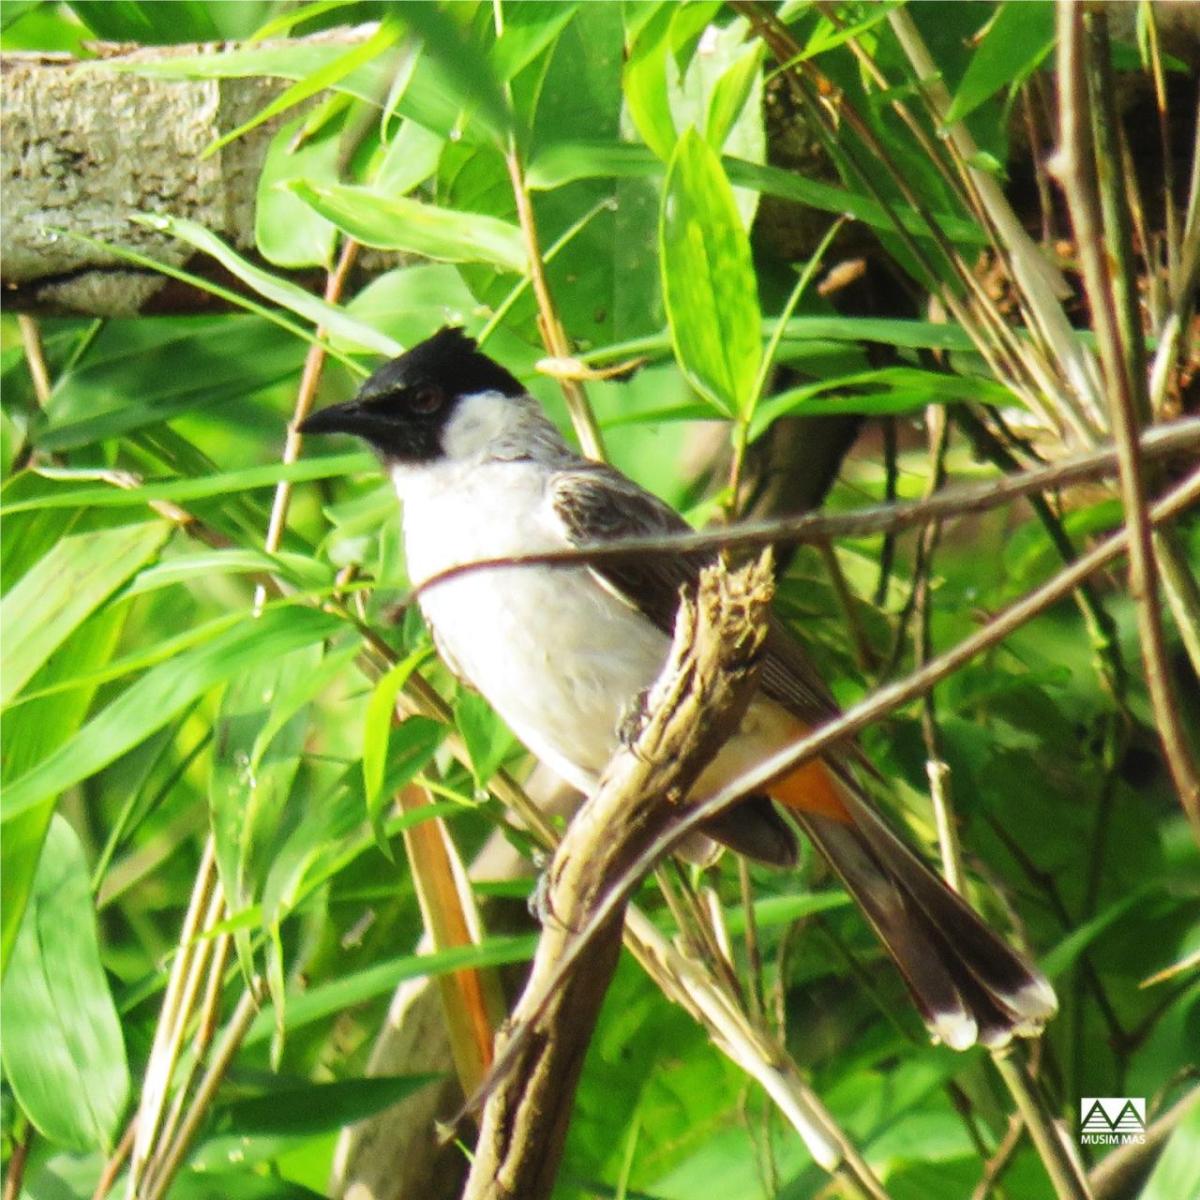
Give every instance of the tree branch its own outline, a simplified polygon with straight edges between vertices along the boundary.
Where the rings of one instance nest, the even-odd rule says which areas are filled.
[[[625,900],[636,881],[627,876],[627,867],[671,818],[671,802],[679,800],[737,723],[753,691],[771,593],[769,558],[730,574],[711,567],[702,578],[698,599],[681,605],[670,662],[648,697],[649,718],[635,745],[617,753],[597,791],[574,818],[548,871],[545,899],[547,918],[527,987],[512,1016],[513,1032],[499,1051],[475,1157],[463,1200],[509,1197],[534,1200],[551,1192],[567,1127],[572,1098],[591,1033],[619,953]],[[604,900],[610,900],[605,919],[569,972],[560,971],[563,953]],[[619,895],[612,894],[613,879],[627,879]]]

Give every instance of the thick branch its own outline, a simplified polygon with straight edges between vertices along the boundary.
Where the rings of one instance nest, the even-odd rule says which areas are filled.
[[[573,820],[550,868],[545,899],[548,916],[527,987],[513,1014],[513,1030],[497,1055],[494,1087],[486,1102],[478,1146],[464,1200],[518,1197],[528,1200],[550,1195],[568,1123],[572,1098],[591,1033],[619,953],[624,902],[632,885],[612,904],[611,886],[671,819],[670,802],[678,801],[738,722],[753,689],[770,597],[770,564],[766,559],[729,575],[714,567],[705,573],[695,605],[685,601],[680,612],[670,661],[649,696],[647,722],[634,747],[617,753],[598,790]],[[562,959],[575,934],[607,900],[610,913],[568,974],[559,975]]]
[[[221,52],[213,45],[143,47],[136,50],[100,45],[97,59],[77,61],[63,55],[5,54],[0,69],[0,180],[5,200],[5,218],[0,234],[4,309],[117,316],[147,311],[193,312],[213,308],[212,298],[153,272],[141,271],[70,234],[133,249],[175,267],[193,263],[197,275],[231,284],[223,270],[187,246],[129,219],[137,211],[165,212],[197,221],[254,257],[257,190],[264,157],[281,119],[270,120],[206,157],[206,147],[260,111],[286,87],[287,80],[261,76],[214,79],[158,79],[119,68]],[[339,29],[291,43],[344,45],[363,40],[364,31]],[[359,274],[373,274],[396,264],[396,256],[372,252],[359,259]],[[326,272],[316,269],[292,274],[296,281],[318,293]]]

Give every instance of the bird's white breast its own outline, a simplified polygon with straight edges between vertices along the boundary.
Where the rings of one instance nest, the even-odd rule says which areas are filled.
[[[617,746],[617,729],[628,706],[656,677],[670,648],[668,639],[641,615],[601,586],[588,568],[517,566],[482,569],[432,586],[421,596],[421,607],[451,665],[478,689],[530,749],[580,790],[590,790]],[[563,548],[567,543],[548,496],[549,468],[529,461],[478,461],[396,469],[393,479],[404,504],[404,529],[409,575],[415,585],[464,562]]]

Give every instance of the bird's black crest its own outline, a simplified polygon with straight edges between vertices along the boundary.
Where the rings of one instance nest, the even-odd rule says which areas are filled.
[[[447,327],[373,372],[350,403],[332,406],[315,413],[301,427],[302,433],[349,433],[367,440],[385,460],[428,463],[442,454],[442,434],[463,396],[495,391],[509,397],[520,397],[526,390],[509,372],[480,352],[475,342],[458,327]]]
[[[512,396],[522,395],[525,389],[510,373],[479,350],[475,341],[459,327],[448,326],[374,372],[360,390],[359,400],[370,401],[403,390],[429,385],[440,387],[451,397],[493,391]]]

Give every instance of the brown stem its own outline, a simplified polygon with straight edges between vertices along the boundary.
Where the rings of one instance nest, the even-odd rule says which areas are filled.
[[[571,358],[571,349],[552,297],[546,277],[544,258],[541,250],[532,200],[525,181],[520,155],[514,140],[506,155],[506,163],[513,191],[518,219],[525,241],[531,283],[539,310],[540,326],[545,346],[551,357],[561,359]],[[602,436],[582,386],[576,379],[560,376],[560,382],[574,429],[584,453],[591,458],[602,462],[606,457]]]
[[[538,1200],[552,1191],[576,1085],[591,1032],[619,954],[625,892],[610,909],[585,955],[567,974],[558,970],[562,955],[596,906],[612,894],[611,883],[649,837],[671,817],[669,798],[682,796],[740,719],[756,682],[758,653],[765,635],[771,576],[769,555],[742,572],[707,571],[696,605],[681,608],[671,659],[651,694],[649,719],[634,749],[622,751],[610,765],[599,788],[572,821],[549,871],[545,922],[528,983],[512,1017],[512,1032],[498,1056],[464,1200],[510,1197]]]
[[[21,1193],[25,1168],[35,1131],[33,1126],[29,1125],[14,1147],[8,1163],[2,1195],[4,1200],[18,1200]]]
[[[52,389],[51,381],[44,355],[44,351],[38,324],[35,318],[25,313],[19,313],[17,319],[27,366],[29,370],[38,404],[44,408],[49,401]]]
[[[281,462],[286,465],[298,461],[303,443],[299,427],[312,410],[326,357],[325,347],[320,343],[327,331],[318,327],[316,334],[318,340],[310,345],[307,352],[291,420],[288,426]],[[293,485],[289,480],[281,480],[276,486],[264,544],[265,551],[269,554],[277,552],[282,541]],[[339,302],[359,250],[359,243],[348,237],[344,242],[335,267],[328,275],[324,292],[324,301],[333,306]],[[255,593],[255,611],[259,610],[265,601],[265,588],[260,584]]]
[[[1058,55],[1061,142],[1056,170],[1062,184],[1075,231],[1087,294],[1098,338],[1118,459],[1120,486],[1129,534],[1130,588],[1135,600],[1144,671],[1156,727],[1180,802],[1200,842],[1200,780],[1177,708],[1164,637],[1151,523],[1148,519],[1142,457],[1138,452],[1139,414],[1149,412],[1145,373],[1129,341],[1137,316],[1122,309],[1130,304],[1131,289],[1116,289],[1111,271],[1128,262],[1124,238],[1103,219],[1089,113],[1098,97],[1089,95],[1083,5],[1061,4],[1058,9],[1059,36]],[[1088,17],[1103,30],[1102,12]]]
[[[177,1136],[161,1158],[154,1176],[148,1180],[142,1200],[163,1200],[181,1165],[186,1154],[207,1114],[217,1089],[258,1011],[260,984],[255,980],[242,995],[226,1029],[225,1035],[203,1077]]]
[[[1110,446],[1082,454],[1055,464],[980,484],[948,488],[926,500],[907,503],[865,506],[850,513],[815,513],[769,521],[745,522],[694,533],[620,539],[559,551],[476,560],[431,576],[419,591],[469,572],[503,566],[593,563],[626,559],[642,554],[712,551],[728,547],[755,548],[901,530],[995,508],[1015,498],[1113,474],[1117,468],[1117,452]],[[1150,430],[1142,437],[1142,451],[1146,457],[1160,457],[1200,445],[1200,418],[1189,418]]]

